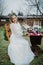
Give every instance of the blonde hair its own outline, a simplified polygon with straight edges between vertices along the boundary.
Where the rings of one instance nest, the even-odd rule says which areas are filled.
[[[10,19],[9,20],[11,24],[12,17],[15,16],[17,17],[18,16],[14,13],[10,15]]]

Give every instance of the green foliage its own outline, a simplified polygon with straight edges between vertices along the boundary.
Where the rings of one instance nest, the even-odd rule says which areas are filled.
[[[43,30],[43,25],[42,28]]]
[[[8,39],[6,35],[6,31],[4,29],[4,38],[7,42],[8,40]]]

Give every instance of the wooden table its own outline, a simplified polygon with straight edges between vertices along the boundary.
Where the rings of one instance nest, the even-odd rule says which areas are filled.
[[[31,47],[32,50],[37,57],[39,53],[42,52],[43,52],[43,49],[42,49],[38,46],[41,45],[41,41],[43,36],[42,34],[30,34],[30,41],[32,46]]]

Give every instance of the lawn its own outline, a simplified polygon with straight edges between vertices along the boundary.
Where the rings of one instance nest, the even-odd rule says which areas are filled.
[[[2,27],[0,27],[0,65],[15,65],[11,63],[9,58],[8,55],[7,51],[8,45],[8,41],[4,40],[4,28]],[[31,65],[43,65],[43,53],[40,53],[39,56],[34,59],[30,64]],[[42,43],[40,47],[43,48],[43,40],[42,38]]]

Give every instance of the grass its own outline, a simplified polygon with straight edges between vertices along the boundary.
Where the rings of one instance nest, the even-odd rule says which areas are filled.
[[[4,38],[4,28],[2,27],[0,27],[0,65],[15,65],[11,63],[9,58],[8,55],[7,51],[8,47],[8,41],[5,41]],[[31,65],[43,65],[43,53],[39,54],[39,56],[33,60],[30,64]],[[41,48],[43,48],[43,38],[42,41]]]

